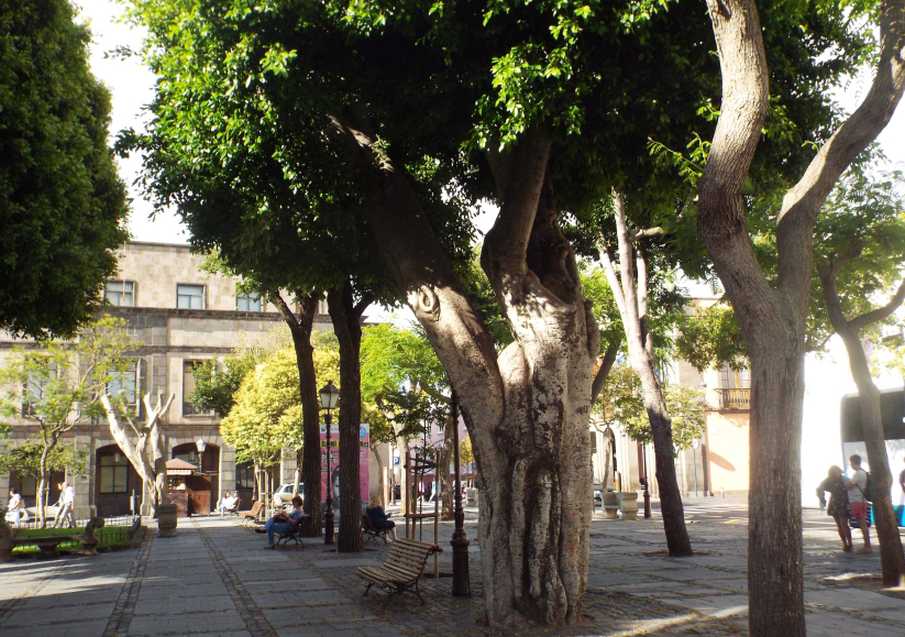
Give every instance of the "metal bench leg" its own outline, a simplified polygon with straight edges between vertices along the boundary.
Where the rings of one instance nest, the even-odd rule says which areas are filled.
[[[371,587],[373,586],[373,583],[368,583],[368,584],[363,594],[363,596],[367,596]]]

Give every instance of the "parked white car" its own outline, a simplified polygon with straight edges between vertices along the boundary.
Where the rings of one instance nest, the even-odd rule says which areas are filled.
[[[279,507],[290,504],[293,496],[293,483],[283,483],[275,491],[273,495],[273,505]],[[303,483],[299,483],[297,487],[298,494],[304,499],[304,487]]]

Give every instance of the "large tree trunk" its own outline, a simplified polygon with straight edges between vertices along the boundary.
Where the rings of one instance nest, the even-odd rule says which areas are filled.
[[[341,552],[355,552],[361,550],[361,521],[362,505],[359,484],[361,405],[360,349],[362,334],[360,320],[366,303],[354,304],[351,284],[347,282],[340,288],[332,289],[328,294],[328,307],[339,344],[340,362],[340,402],[339,425],[340,485],[340,520],[337,550]]]
[[[905,1],[883,0],[879,6],[880,48],[875,79],[862,104],[820,148],[797,183],[785,194],[776,224],[777,274],[774,284],[769,283],[759,265],[748,233],[743,189],[761,134],[769,103],[767,60],[757,8],[753,0],[706,0],[719,55],[722,84],[720,112],[705,170],[698,184],[700,230],[745,336],[752,364],[751,459],[749,550],[749,627],[752,637],[801,636],[805,635],[800,534],[800,443],[803,379],[804,327],[812,276],[814,229],[820,208],[841,174],[877,136],[892,116],[905,88],[905,61],[900,53],[905,42]]]
[[[800,471],[801,418],[804,387],[803,368],[803,352],[792,343],[785,347],[781,338],[769,350],[751,352],[752,376],[751,416],[749,426],[750,466],[748,567],[749,601],[752,616],[749,620],[752,635],[805,635],[805,623],[803,603]]]
[[[541,130],[532,130],[517,144],[489,158],[502,207],[492,230],[486,235],[481,261],[516,339],[498,355],[492,337],[471,304],[444,247],[435,234],[409,180],[375,144],[374,135],[334,118],[336,130],[362,151],[359,158],[373,167],[375,178],[365,185],[369,200],[365,210],[385,264],[427,334],[459,398],[483,485],[480,520],[485,606],[490,627],[505,630],[529,618],[549,624],[574,623],[579,619],[587,580],[592,493],[592,477],[588,425],[594,360],[599,353],[599,334],[589,306],[582,294],[573,250],[561,233],[547,173],[550,143]]]
[[[289,328],[292,335],[299,377],[300,396],[302,411],[303,443],[301,460],[302,480],[304,484],[304,509],[307,516],[302,533],[307,537],[314,537],[320,535],[322,527],[321,516],[321,469],[320,436],[317,384],[313,359],[313,350],[310,340],[318,299],[317,294],[297,295],[300,311],[297,318],[286,303],[278,293],[274,300]]]

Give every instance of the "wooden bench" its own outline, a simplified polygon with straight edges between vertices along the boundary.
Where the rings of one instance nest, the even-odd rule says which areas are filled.
[[[264,508],[264,502],[259,500],[254,502],[251,509],[248,511],[240,511],[239,514],[240,520],[244,523],[250,521],[256,523]]]
[[[434,545],[406,539],[397,539],[390,546],[385,560],[382,565],[373,567],[361,567],[357,569],[357,575],[368,583],[364,593],[365,597],[373,585],[377,585],[391,593],[402,593],[408,590],[414,593],[424,605],[424,600],[421,596],[418,586],[418,581],[422,573],[428,557],[441,549]]]
[[[386,545],[387,541],[387,535],[391,529],[389,528],[376,528],[371,522],[369,517],[366,513],[362,515],[361,523],[362,539],[366,542],[380,538]]]

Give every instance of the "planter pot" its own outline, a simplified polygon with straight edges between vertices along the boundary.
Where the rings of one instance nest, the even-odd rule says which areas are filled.
[[[617,519],[619,506],[619,497],[613,490],[608,490],[604,492],[603,499],[603,504],[607,519]]]
[[[158,519],[158,537],[171,537],[175,535],[177,524],[177,506],[174,504],[162,504],[157,507]]]
[[[623,492],[619,494],[620,508],[623,515],[623,519],[628,520],[637,520],[638,502],[638,496],[637,492]]]

